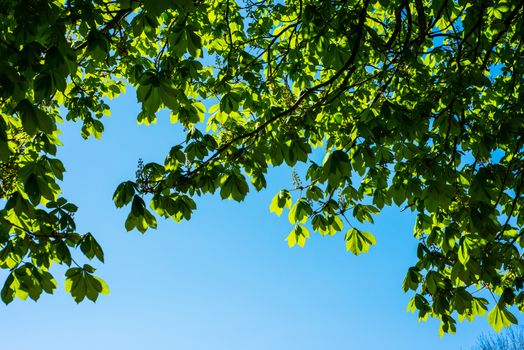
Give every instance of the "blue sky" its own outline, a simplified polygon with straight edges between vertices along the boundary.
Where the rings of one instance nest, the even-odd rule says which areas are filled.
[[[291,228],[286,218],[269,213],[269,201],[278,190],[291,184],[290,169],[275,169],[270,173],[268,189],[260,193],[252,192],[244,203],[221,201],[216,195],[197,199],[198,208],[191,222],[178,224],[160,219],[158,229],[142,235],[136,231],[125,232],[124,223],[128,208],[117,210],[112,201],[113,191],[122,180],[133,179],[138,159],[162,162],[171,146],[182,141],[179,126],[169,125],[167,115],[150,127],[138,126],[135,120],[138,110],[133,92],[110,103],[114,115],[104,120],[106,131],[101,141],[81,139],[78,125],[66,123],[59,155],[67,169],[63,188],[64,196],[81,208],[76,217],[79,232],[92,231],[105,250],[106,264],[96,263],[98,275],[107,281],[111,289],[110,296],[101,296],[97,303],[86,301],[78,305],[63,290],[62,268],[53,269],[61,285],[54,296],[43,295],[37,303],[17,300],[3,309],[0,321],[1,349],[25,350],[34,349],[160,349],[196,350],[201,349],[276,349],[360,349],[367,350],[470,349],[480,334],[490,329],[485,318],[458,324],[458,334],[439,338],[437,321],[418,323],[416,316],[404,311],[411,294],[403,294],[401,286],[406,271],[416,260],[416,241],[412,236],[413,215],[394,208],[387,209],[377,218],[374,226],[365,228],[375,234],[378,244],[367,254],[356,257],[346,251],[342,233],[330,238],[313,235],[304,248],[288,248],[285,239]]]

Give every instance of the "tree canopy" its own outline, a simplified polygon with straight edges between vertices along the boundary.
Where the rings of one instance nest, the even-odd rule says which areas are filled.
[[[171,122],[183,125],[186,140],[172,147],[163,164],[140,162],[136,178],[121,183],[113,194],[116,206],[130,208],[124,228],[143,232],[157,226],[157,216],[188,221],[196,208],[194,197],[216,192],[224,199],[242,201],[249,192],[265,189],[268,168],[280,166],[296,167],[288,188],[280,190],[268,206],[279,216],[285,211],[293,228],[287,237],[288,246],[304,246],[312,231],[325,235],[343,234],[347,250],[356,255],[367,252],[376,242],[374,235],[359,228],[389,205],[416,212],[413,235],[419,240],[415,264],[408,270],[402,287],[414,295],[408,306],[421,319],[439,318],[442,332],[455,332],[456,321],[485,315],[496,330],[517,322],[509,307],[524,308],[524,197],[523,193],[524,173],[524,2],[504,0],[131,0],[0,0],[0,192],[3,207],[0,212],[0,266],[6,279],[0,297],[8,304],[16,297],[38,299],[42,292],[51,293],[58,286],[49,269],[53,263],[68,265],[65,288],[77,302],[109,291],[90,264],[78,264],[72,256],[103,260],[103,251],[91,233],[78,234],[73,217],[78,208],[59,195],[65,167],[56,156],[62,118],[81,123],[83,138],[103,136],[103,116],[110,114],[109,101],[132,87],[141,106],[137,123],[154,124],[159,110],[169,109]]]

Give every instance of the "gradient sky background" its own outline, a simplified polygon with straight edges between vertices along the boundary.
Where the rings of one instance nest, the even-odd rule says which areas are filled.
[[[24,350],[43,349],[64,350],[105,349],[256,350],[361,349],[368,350],[471,349],[480,334],[490,330],[486,318],[479,318],[473,323],[459,323],[457,335],[447,335],[440,339],[436,320],[418,324],[416,316],[404,311],[412,294],[404,294],[401,287],[407,268],[416,261],[416,241],[412,236],[413,216],[396,208],[387,209],[377,218],[374,227],[364,227],[375,233],[378,243],[369,253],[356,257],[346,251],[342,233],[327,238],[314,234],[304,248],[288,248],[285,239],[291,228],[286,217],[277,217],[268,211],[270,200],[277,191],[291,184],[290,169],[275,169],[270,173],[268,189],[260,193],[252,192],[244,203],[222,201],[216,196],[197,199],[199,208],[190,222],[180,224],[160,219],[158,229],[142,235],[136,231],[126,233],[124,223],[129,208],[117,210],[112,201],[112,193],[121,180],[133,179],[138,159],[162,162],[170,147],[182,140],[179,126],[170,125],[165,114],[153,127],[138,126],[135,120],[138,110],[133,91],[110,103],[114,115],[104,120],[106,131],[101,141],[81,139],[78,125],[66,122],[59,155],[67,169],[63,187],[64,197],[81,207],[76,217],[79,232],[92,231],[105,250],[106,264],[94,263],[98,275],[107,281],[111,289],[110,296],[101,296],[96,303],[85,301],[78,306],[63,289],[63,269],[55,266],[54,271],[60,286],[54,296],[43,295],[37,303],[18,300],[2,308],[0,320],[1,349]]]

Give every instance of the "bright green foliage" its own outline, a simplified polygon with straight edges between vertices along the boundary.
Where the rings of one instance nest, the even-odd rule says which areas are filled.
[[[292,200],[289,191],[285,190],[280,190],[274,197],[271,203],[270,207],[270,211],[273,212],[279,216],[282,214],[283,210],[285,207],[290,208],[291,206]]]
[[[514,315],[509,312],[504,306],[500,307],[497,304],[490,312],[488,315],[488,320],[493,327],[498,333],[504,327],[508,327],[512,324],[517,324],[517,321]]]
[[[306,242],[306,239],[310,237],[310,233],[309,233],[308,229],[301,225],[295,225],[293,229],[286,239],[289,247],[293,247],[297,243],[300,247],[304,247]]]
[[[303,246],[312,231],[331,236],[347,227],[346,246],[354,254],[366,253],[375,242],[374,236],[358,228],[386,207],[394,204],[417,213],[414,235],[420,241],[415,264],[408,270],[403,289],[416,293],[409,307],[423,319],[430,317],[441,319],[441,332],[455,332],[455,318],[471,320],[490,309],[488,319],[497,330],[516,321],[507,309],[515,304],[524,309],[524,144],[524,10],[522,1],[494,0],[348,0],[223,1],[205,0],[29,1],[2,0],[0,10],[0,188],[6,206],[0,212],[0,266],[9,272],[1,297],[8,303],[16,296],[37,298],[42,291],[51,292],[57,285],[47,272],[52,262],[72,264],[70,248],[77,247],[88,258],[103,259],[102,250],[91,235],[78,235],[73,218],[76,207],[59,197],[64,166],[55,156],[59,141],[60,106],[66,110],[65,118],[82,123],[82,136],[100,138],[103,132],[102,117],[110,112],[106,101],[124,92],[126,84],[134,86],[141,109],[138,123],[154,124],[159,110],[169,109],[171,122],[183,125],[187,138],[173,147],[162,164],[140,162],[136,180],[122,183],[113,195],[117,207],[131,206],[125,227],[143,232],[158,225],[154,215],[187,221],[197,206],[192,198],[219,191],[221,198],[242,201],[250,190],[265,189],[268,168],[283,165],[304,169],[304,173],[293,172],[293,185],[277,194],[269,208],[279,216],[288,207],[288,218],[293,227],[287,244]],[[106,289],[85,265],[69,269],[66,286],[76,300],[93,299]]]
[[[109,290],[107,284],[99,278],[92,275],[95,269],[86,263],[83,267],[77,267],[68,269],[66,273],[65,290],[71,293],[72,296],[77,303],[81,302],[86,297],[95,302],[99,294],[108,294]]]
[[[358,255],[361,253],[365,253],[369,251],[370,246],[376,244],[376,239],[371,233],[362,231],[355,228],[351,228],[346,234],[345,241],[346,239],[346,249],[352,252],[353,254]]]

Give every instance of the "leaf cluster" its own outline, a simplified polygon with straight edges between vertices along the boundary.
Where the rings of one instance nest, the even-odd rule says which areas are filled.
[[[110,114],[107,101],[123,92],[127,83],[135,88],[141,111],[136,120],[147,125],[155,123],[159,110],[169,109],[171,122],[183,125],[186,137],[167,154],[164,163],[139,164],[136,180],[123,182],[114,193],[116,207],[131,206],[125,227],[143,232],[157,226],[156,216],[188,221],[196,207],[195,197],[218,192],[223,199],[244,200],[249,191],[265,189],[268,169],[279,166],[296,167],[289,188],[279,191],[269,208],[280,216],[286,208],[292,229],[287,244],[304,246],[313,231],[330,236],[343,231],[347,250],[357,255],[368,251],[377,239],[360,228],[387,206],[395,205],[417,214],[413,232],[419,243],[414,264],[409,268],[402,288],[415,294],[408,307],[423,320],[433,316],[441,321],[441,333],[456,331],[456,321],[485,315],[496,330],[517,321],[508,309],[514,305],[524,308],[524,147],[523,62],[524,4],[510,1],[427,0],[271,1],[160,0],[26,1],[5,0],[0,11],[0,190],[6,205],[1,212],[3,268],[11,270],[9,285],[27,292],[47,277],[32,270],[26,259],[41,256],[33,266],[47,272],[46,261],[68,262],[66,248],[79,246],[86,258],[103,257],[92,236],[79,236],[65,203],[57,204],[64,167],[56,157],[61,107],[66,109],[65,118],[82,123],[82,137],[102,137],[104,115]],[[105,290],[88,267],[79,265],[69,275],[68,287],[77,301]]]

